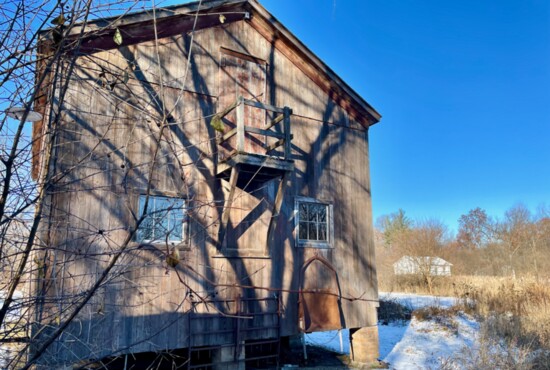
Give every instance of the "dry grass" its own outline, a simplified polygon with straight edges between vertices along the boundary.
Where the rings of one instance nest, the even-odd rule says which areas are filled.
[[[393,275],[387,276],[381,276],[379,279],[379,291],[412,293],[423,294],[430,294],[429,290],[424,279],[420,276],[410,275],[397,276]],[[441,292],[448,292],[453,290],[454,277],[438,277],[433,280],[433,284],[432,288],[433,290],[432,294],[439,295],[445,295]]]
[[[451,278],[438,279],[434,287],[434,294],[442,296],[453,296],[461,299],[460,309],[477,317],[481,323],[481,332],[479,340],[479,348],[474,352],[470,349],[465,349],[465,353],[458,354],[448,361],[444,368],[452,369],[456,368],[475,369],[489,368],[508,369],[550,369],[550,281],[531,278],[521,278],[517,279],[493,277],[456,276]],[[411,278],[392,281],[392,290],[424,294],[428,292],[421,282]],[[435,307],[417,311],[412,314],[419,319],[433,319],[439,316],[445,321],[450,312],[435,312]]]
[[[516,280],[495,278],[460,278],[454,285],[454,295],[462,299],[465,308],[483,319],[490,337],[502,338],[519,346],[525,346],[536,349],[550,350],[550,284],[538,282],[533,279],[520,279]]]
[[[445,329],[455,334],[458,334],[458,324],[455,319],[459,313],[460,309],[459,307],[443,308],[438,306],[429,306],[427,307],[418,309],[413,312],[412,315],[416,320],[421,321],[430,321],[436,324],[440,327]]]

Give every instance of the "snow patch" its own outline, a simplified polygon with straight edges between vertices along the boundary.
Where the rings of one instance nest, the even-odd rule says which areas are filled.
[[[460,314],[448,319],[453,321],[448,324],[431,320],[419,321],[413,317],[412,321],[392,322],[387,325],[379,325],[380,359],[389,364],[391,369],[399,370],[420,369],[438,369],[458,352],[466,348],[475,348],[479,332],[479,323],[467,315]],[[393,300],[414,310],[422,308],[436,306],[442,308],[449,308],[457,304],[458,300],[452,297],[442,297],[401,293],[380,293],[380,300]],[[341,330],[342,338],[342,346],[340,342],[340,337],[337,331],[317,332],[304,335],[306,343],[340,353],[350,354],[349,329]]]

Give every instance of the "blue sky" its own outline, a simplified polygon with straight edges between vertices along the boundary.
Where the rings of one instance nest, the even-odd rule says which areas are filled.
[[[550,204],[550,2],[545,0],[281,0],[262,0],[263,5],[383,115],[382,121],[370,129],[371,174],[374,217],[404,209],[409,216],[416,219],[437,218],[456,231],[458,218],[472,208],[483,207],[490,215],[499,217],[510,207],[522,201],[534,212],[540,204]]]

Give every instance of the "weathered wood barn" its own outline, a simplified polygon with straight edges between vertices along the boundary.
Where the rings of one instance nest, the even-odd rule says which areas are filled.
[[[377,283],[373,242],[368,135],[369,127],[379,121],[380,115],[255,0],[207,0],[90,22],[83,28],[76,27],[65,41],[67,57],[47,76],[52,83],[35,104],[45,117],[61,117],[53,126],[45,120],[34,123],[33,176],[49,179],[47,206],[40,239],[48,248],[34,260],[41,269],[34,287],[42,298],[35,311],[35,345],[67,320],[71,321],[41,357],[41,363],[58,365],[108,357],[117,366],[163,352],[193,368],[215,363],[240,368],[244,363],[276,361],[280,347],[288,338],[304,332],[351,328],[355,358],[365,362],[377,358]],[[51,33],[42,34],[41,49],[46,53],[56,49]],[[62,97],[53,86],[67,86]]]

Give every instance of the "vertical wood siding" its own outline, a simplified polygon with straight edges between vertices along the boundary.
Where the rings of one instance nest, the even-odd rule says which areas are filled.
[[[191,62],[187,70],[188,35],[159,40],[159,48],[150,42],[78,58],[78,75],[71,84],[62,131],[58,138],[55,171],[65,175],[52,194],[51,222],[56,231],[50,241],[57,247],[55,261],[69,261],[57,270],[49,294],[80,292],[91,286],[109,260],[108,252],[115,253],[134,225],[139,195],[145,191],[150,179],[152,193],[185,198],[189,205],[188,242],[179,246],[182,261],[175,271],[166,265],[167,248],[160,246],[140,246],[133,242],[115,268],[116,272],[87,306],[68,334],[84,338],[84,344],[58,348],[68,359],[73,353],[99,357],[136,343],[129,351],[154,351],[187,346],[189,295],[188,287],[202,294],[215,294],[217,298],[260,297],[274,294],[268,291],[213,286],[206,279],[223,284],[239,284],[298,291],[302,264],[316,254],[323,255],[337,271],[343,295],[377,300],[377,291],[372,226],[368,141],[368,132],[352,119],[293,64],[245,22],[241,21],[196,32]],[[238,189],[225,244],[220,250],[216,242],[223,197],[227,195],[227,183],[215,178],[216,153],[215,134],[209,124],[211,115],[223,108],[241,88],[230,86],[234,81],[222,76],[239,61],[223,51],[221,47],[264,60],[265,64],[245,62],[257,99],[276,106],[290,106],[293,110],[291,125],[293,135],[292,150],[296,168],[289,180],[270,258],[263,256],[277,183],[273,182],[252,193]],[[294,199],[298,195],[332,203],[334,211],[334,247],[330,249],[299,248],[294,241]],[[376,324],[375,303],[342,301],[346,326],[359,327]],[[283,335],[295,334],[298,329],[298,294],[284,292]],[[234,258],[234,250],[247,251],[250,258]],[[156,122],[169,123],[161,137]],[[215,323],[204,320],[202,330],[206,331]],[[119,81],[128,75],[128,87]],[[158,145],[157,162],[151,162]],[[251,117],[260,121],[266,117]]]

